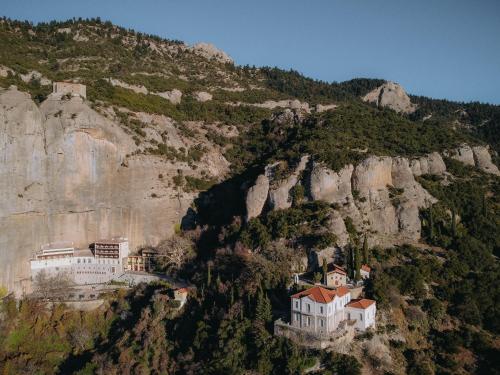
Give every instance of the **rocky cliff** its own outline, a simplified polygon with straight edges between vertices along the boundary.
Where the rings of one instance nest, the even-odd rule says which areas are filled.
[[[403,88],[398,84],[394,82],[387,82],[365,95],[362,99],[366,102],[373,103],[380,107],[387,107],[402,113],[413,113],[416,109],[416,105],[412,104],[409,97]]]
[[[135,143],[130,133],[114,118],[108,118],[95,111],[82,98],[60,99],[50,97],[38,107],[26,93],[12,88],[0,91],[0,225],[0,257],[2,261],[0,284],[18,292],[29,286],[29,260],[37,249],[44,243],[62,240],[74,241],[75,246],[86,246],[96,239],[119,235],[129,237],[132,250],[143,244],[155,244],[173,233],[175,224],[181,221],[196,194],[183,192],[174,187],[170,180],[182,170],[187,175],[193,172],[186,162],[168,161],[161,157],[149,154]],[[138,118],[146,116],[150,125],[146,130],[152,139],[159,134],[167,134],[169,146],[189,148],[191,141],[182,137],[170,121],[137,113]],[[228,163],[214,148],[199,161],[200,170],[210,171],[214,177],[227,171]]]
[[[419,211],[437,202],[414,178],[426,174],[443,176],[448,174],[442,155],[436,152],[424,156],[412,159],[401,157],[369,156],[357,165],[347,164],[337,172],[327,168],[323,163],[315,162],[307,163],[308,157],[303,157],[299,165],[294,169],[289,177],[277,180],[269,172],[275,166],[268,166],[264,174],[259,176],[254,185],[250,188],[246,199],[247,219],[260,215],[267,202],[267,209],[285,209],[291,206],[290,190],[297,184],[303,184],[310,200],[320,200],[333,204],[335,208],[331,215],[329,229],[338,237],[337,246],[346,246],[349,237],[346,226],[346,220],[351,221],[359,232],[368,233],[371,243],[387,246],[405,242],[415,242],[421,238],[421,225]],[[491,163],[491,157],[487,147],[462,145],[459,149],[446,152],[446,155],[464,155],[464,149],[470,150],[471,159],[466,162],[488,173],[498,174],[496,166]],[[460,161],[463,156],[455,156]]]

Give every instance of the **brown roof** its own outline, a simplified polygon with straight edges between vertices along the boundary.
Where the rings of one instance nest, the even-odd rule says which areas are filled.
[[[293,298],[301,298],[307,296],[317,302],[322,303],[328,303],[332,301],[336,297],[341,297],[350,292],[346,287],[341,287],[334,290],[327,289],[320,286],[316,286],[311,288],[295,294],[290,297]]]
[[[344,275],[346,275],[346,271],[341,267],[335,264],[331,263],[327,265],[327,273],[338,273]]]
[[[370,272],[371,270],[371,268],[367,265],[365,264],[361,266],[361,270],[365,271],[366,272]]]
[[[348,307],[360,309],[366,309],[370,306],[376,302],[374,300],[366,299],[352,299],[346,306]]]

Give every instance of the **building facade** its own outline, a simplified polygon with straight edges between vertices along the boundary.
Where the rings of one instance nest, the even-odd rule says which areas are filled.
[[[345,270],[341,267],[337,265],[333,264],[329,264],[327,268],[326,281],[326,286],[331,287],[336,287],[345,286],[347,283],[347,274]]]
[[[352,299],[346,306],[346,315],[348,320],[355,320],[355,328],[362,331],[375,326],[376,309],[376,305],[375,301],[367,299]]]
[[[358,304],[353,304],[348,311],[347,307],[351,301],[351,295],[347,287],[343,286],[333,290],[328,289],[318,286],[316,286],[295,294],[291,296],[291,325],[296,328],[319,334],[329,334],[335,331],[338,327],[340,322],[347,320],[356,320],[356,329],[364,330],[370,327],[374,326],[376,307],[375,301],[363,299],[362,306],[367,306],[366,313],[363,309],[360,316]]]
[[[100,246],[111,241],[113,244],[118,243],[117,250],[110,253],[104,253],[101,251],[97,256],[95,248],[79,249],[75,249],[72,243],[53,243],[42,246],[41,249],[30,262],[32,280],[34,280],[40,272],[44,272],[48,276],[52,277],[61,274],[65,275],[77,285],[92,284],[109,282],[123,274],[128,254],[128,242],[126,238],[100,241]]]

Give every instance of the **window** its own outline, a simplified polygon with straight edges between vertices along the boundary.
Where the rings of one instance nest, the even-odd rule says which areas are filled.
[[[352,314],[348,313],[348,320],[351,320],[351,315]]]
[[[80,263],[81,260],[79,259],[78,258],[77,263]]]
[[[320,313],[323,314],[323,306],[320,306]]]
[[[360,321],[363,321],[363,315],[364,314],[360,313]]]
[[[310,304],[307,304],[307,312],[310,312],[311,311],[311,307]]]
[[[320,321],[320,326],[323,327],[324,327],[324,321],[322,318]]]
[[[307,326],[310,326],[311,322],[310,324],[310,317],[307,317]]]
[[[299,308],[299,304],[298,301],[295,301],[295,308],[298,309]]]

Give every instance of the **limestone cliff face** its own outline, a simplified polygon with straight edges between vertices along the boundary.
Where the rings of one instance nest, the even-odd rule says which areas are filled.
[[[447,175],[446,166],[441,155],[436,152],[416,158],[370,156],[356,165],[348,164],[336,172],[317,162],[309,163],[303,170],[300,166],[290,177],[276,182],[268,172],[274,166],[267,166],[266,174],[259,177],[247,196],[247,210],[254,218],[261,213],[266,192],[270,208],[290,208],[289,192],[295,184],[299,183],[297,170],[304,171],[308,177],[307,181],[301,181],[307,188],[311,200],[320,200],[336,205],[330,216],[329,228],[338,238],[337,246],[344,246],[349,242],[345,221],[348,217],[352,221],[358,231],[368,233],[371,243],[387,246],[399,243],[419,241],[421,234],[421,224],[419,214],[420,209],[429,207],[437,201],[416,181],[415,177],[426,174],[437,175]],[[464,144],[460,149],[446,152],[447,155],[454,155],[466,164],[471,164],[488,173],[497,174],[498,169],[491,161],[491,156],[487,148],[482,146],[470,147]],[[259,191],[258,200],[255,196],[255,191]],[[268,189],[269,181],[274,188]]]
[[[85,246],[99,238],[121,235],[128,237],[132,249],[145,244],[155,244],[173,233],[175,223],[180,222],[196,194],[178,192],[168,185],[171,177],[177,174],[178,169],[189,170],[185,163],[168,162],[157,156],[140,153],[130,156],[137,148],[130,135],[118,124],[106,118],[90,108],[82,99],[58,100],[50,97],[38,108],[28,95],[13,89],[0,91],[0,257],[2,264],[0,271],[0,284],[18,292],[29,287],[29,260],[37,249],[44,243],[62,240],[74,241],[75,246]],[[208,162],[223,172],[227,164],[219,154],[220,161],[214,156]]]

